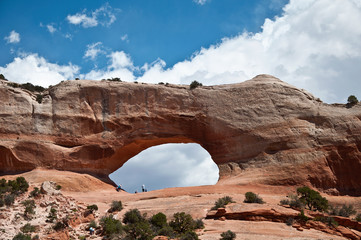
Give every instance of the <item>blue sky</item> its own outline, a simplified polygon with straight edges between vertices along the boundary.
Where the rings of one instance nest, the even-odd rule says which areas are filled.
[[[11,81],[22,83],[28,82],[44,86],[53,85],[63,80],[70,80],[75,78],[99,80],[104,78],[119,77],[123,80],[150,83],[166,82],[178,84],[188,84],[195,79],[206,85],[212,85],[243,82],[259,74],[271,74],[297,87],[305,89],[327,103],[346,102],[347,97],[352,94],[361,99],[361,43],[361,28],[356,24],[361,22],[361,0],[176,0],[98,1],[42,0],[36,1],[0,0],[0,72]],[[185,150],[177,150],[172,146],[166,151],[191,156],[187,153],[196,151],[196,146]],[[185,177],[178,177],[176,182],[180,185],[185,184]],[[210,160],[207,169],[214,169]],[[182,176],[187,176],[188,168],[183,171]],[[166,159],[174,158],[174,154],[169,154]],[[201,161],[209,158],[202,154]],[[195,186],[201,182],[194,181]]]

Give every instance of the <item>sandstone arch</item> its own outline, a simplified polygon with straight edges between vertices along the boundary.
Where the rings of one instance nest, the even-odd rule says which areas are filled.
[[[221,179],[236,175],[241,179],[242,175],[250,171],[259,172],[258,177],[249,181],[267,184],[310,184],[325,190],[356,195],[361,194],[361,179],[359,173],[361,169],[361,106],[357,105],[350,109],[340,105],[329,105],[321,102],[308,93],[283,82],[269,75],[260,75],[251,80],[237,84],[203,87],[189,90],[188,86],[140,84],[103,81],[65,81],[50,89],[40,104],[35,101],[35,94],[8,86],[6,81],[1,81],[0,88],[0,148],[7,153],[8,158],[0,157],[2,171],[7,172],[30,169],[41,167],[90,173],[106,180],[109,173],[120,167],[127,159],[148,147],[163,143],[196,142],[210,153],[215,163],[219,166]]]

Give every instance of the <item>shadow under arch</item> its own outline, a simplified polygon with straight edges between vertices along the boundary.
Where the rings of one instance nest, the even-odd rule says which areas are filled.
[[[213,185],[217,183],[219,178],[219,170],[217,165],[212,159],[210,154],[200,145],[196,143],[170,143],[167,140],[167,143],[155,145],[145,149],[135,156],[130,159],[121,167],[109,175],[110,179],[117,184],[121,184],[124,189],[130,193],[141,192],[141,187],[144,183],[148,191],[173,187],[201,186],[202,185]]]

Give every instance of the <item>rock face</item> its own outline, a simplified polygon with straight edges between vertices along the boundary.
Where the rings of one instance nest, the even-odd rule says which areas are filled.
[[[108,180],[108,175],[120,167],[129,159],[149,147],[166,143],[198,143],[208,151],[219,168],[221,180],[234,176],[240,179],[247,172],[261,172],[259,177],[247,180],[250,182],[277,185],[286,185],[309,184],[321,189],[336,193],[356,195],[361,195],[361,108],[360,104],[350,108],[340,105],[326,105],[308,93],[269,75],[260,75],[250,80],[239,84],[202,87],[190,90],[188,86],[140,84],[108,81],[65,81],[43,93],[42,103],[36,102],[36,95],[27,91],[9,86],[5,80],[0,83],[0,170],[5,173],[33,170],[38,167],[87,173],[94,175],[104,180]]]

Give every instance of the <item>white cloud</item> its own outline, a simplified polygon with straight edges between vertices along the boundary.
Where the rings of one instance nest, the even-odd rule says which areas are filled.
[[[4,67],[0,67],[0,71],[5,77],[11,81],[20,83],[24,83],[29,82],[33,84],[42,86],[44,87],[48,87],[48,85],[54,85],[58,83],[62,80],[69,79],[74,79],[75,74],[79,73],[79,67],[71,64],[65,65],[61,65],[50,63],[42,57],[40,57],[36,54],[23,54],[23,56],[17,57],[12,62],[8,64]]]
[[[49,25],[46,25],[48,31],[52,34],[57,30],[52,24],[47,24]]]
[[[128,35],[126,34],[124,35],[122,35],[121,38],[122,41],[129,42]]]
[[[282,80],[306,89],[327,102],[344,102],[348,95],[361,92],[361,85],[356,80],[361,74],[361,69],[358,65],[361,61],[361,46],[358,41],[361,37],[361,29],[349,23],[356,23],[361,21],[361,11],[360,2],[356,0],[340,1],[333,1],[331,5],[328,0],[319,0],[297,1],[291,0],[289,4],[285,6],[283,15],[272,20],[266,19],[261,32],[255,34],[247,33],[231,38],[224,38],[221,43],[199,51],[190,59],[176,64],[170,68],[165,68],[159,64],[154,64],[137,80],[147,82],[159,82],[159,81],[188,84],[195,79],[207,85],[241,82],[261,73],[273,74]]]
[[[68,15],[67,18],[68,22],[75,25],[80,25],[85,28],[94,27],[99,25],[97,24],[99,24],[103,26],[110,26],[116,19],[115,13],[113,13],[119,10],[111,8],[109,4],[107,3],[96,10],[89,13],[88,14],[86,9],[84,9],[81,13],[77,13],[73,15]]]
[[[6,36],[4,39],[9,43],[19,43],[20,41],[20,34],[18,33],[14,30],[12,30],[9,34],[9,36]]]
[[[85,53],[84,58],[89,58],[94,61],[99,54],[104,54],[105,52],[106,51],[102,50],[102,44],[101,42],[97,42],[92,44],[87,45],[87,49]]]
[[[193,0],[193,2],[197,3],[199,5],[203,5],[208,1],[210,0]]]
[[[125,81],[134,81],[135,79],[134,72],[139,70],[134,65],[129,55],[125,53],[122,51],[117,51],[113,52],[107,56],[110,60],[109,61],[109,66],[105,69],[99,69],[101,70],[96,69],[86,74],[81,75],[81,78],[98,80],[118,77]]]

